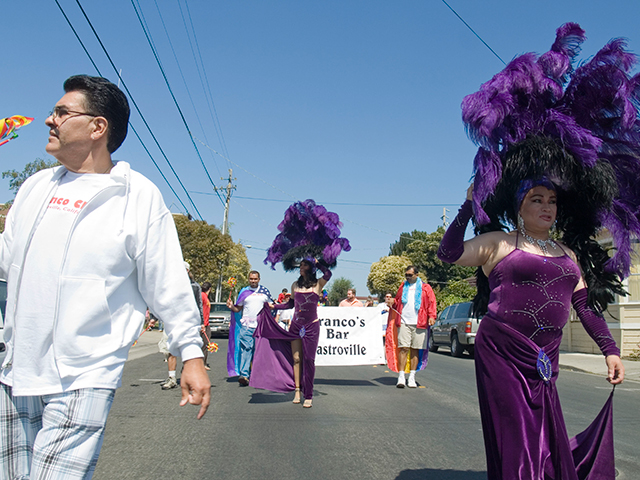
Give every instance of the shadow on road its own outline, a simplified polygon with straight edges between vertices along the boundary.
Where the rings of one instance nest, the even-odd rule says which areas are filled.
[[[361,380],[339,379],[320,379],[316,378],[314,382],[315,385],[324,385],[347,386],[377,386],[373,382],[366,380]]]
[[[390,376],[385,376],[387,377],[379,377],[374,379],[374,381],[386,386],[393,386],[397,383],[397,379],[394,375],[394,377]]]
[[[446,470],[436,469],[418,469],[416,470],[402,470],[395,480],[422,480],[426,479],[441,480],[487,480],[487,472],[469,471]]]
[[[248,403],[253,404],[271,404],[291,402],[294,396],[293,393],[279,394],[270,394],[257,392],[252,394],[250,399]]]

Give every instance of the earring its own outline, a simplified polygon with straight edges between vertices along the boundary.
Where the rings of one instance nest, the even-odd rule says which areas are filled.
[[[526,231],[525,227],[524,220],[520,214],[519,212],[518,215],[517,220],[518,224],[518,227],[522,235],[526,235]]]

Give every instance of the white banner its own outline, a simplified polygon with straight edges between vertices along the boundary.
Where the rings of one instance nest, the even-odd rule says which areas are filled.
[[[316,354],[316,366],[325,366],[375,365],[384,363],[384,347],[381,333],[383,317],[386,322],[386,315],[382,315],[380,308],[370,307],[318,307],[318,316],[320,324],[320,334],[319,343]]]

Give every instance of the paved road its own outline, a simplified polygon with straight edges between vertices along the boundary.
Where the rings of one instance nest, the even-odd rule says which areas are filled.
[[[486,478],[482,437],[471,358],[451,358],[448,353],[432,354],[427,370],[417,375],[421,389],[395,389],[395,375],[383,366],[343,367],[318,367],[313,408],[309,410],[290,404],[294,394],[278,394],[242,387],[226,378],[224,341],[220,340],[221,350],[210,356],[213,402],[205,418],[197,422],[195,407],[178,407],[180,390],[161,391],[159,384],[166,376],[166,365],[159,354],[140,356],[126,363],[122,389],[118,390],[108,423],[104,445],[94,479],[279,479],[389,479],[482,480]],[[640,396],[640,384],[630,383],[617,389],[614,409],[617,464],[621,479],[636,479],[640,470],[638,436],[640,425],[637,407]],[[606,400],[610,388],[600,377],[576,372],[561,372],[559,388],[570,435],[575,434],[586,426]]]

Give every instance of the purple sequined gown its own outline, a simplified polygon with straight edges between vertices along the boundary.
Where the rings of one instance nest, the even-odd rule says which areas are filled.
[[[558,372],[558,355],[563,327],[568,319],[572,294],[580,278],[580,270],[570,257],[544,257],[516,249],[496,265],[489,276],[491,291],[488,310],[480,325],[475,346],[477,384],[486,449],[488,478],[492,480],[574,480],[614,478],[613,451],[611,424],[611,397],[590,429],[570,440],[567,434],[555,384]]]
[[[319,325],[317,313],[317,304],[319,297],[315,292],[294,292],[295,311],[289,331],[284,330],[277,324],[268,307],[264,308],[258,317],[258,327],[254,335],[255,339],[255,350],[250,381],[250,385],[254,387],[279,392],[286,392],[295,390],[295,386],[293,374],[293,359],[291,347],[291,341],[298,339],[302,339],[301,378],[301,385],[302,393],[305,399],[311,399],[313,395],[313,387],[315,372],[315,359],[319,338]]]

